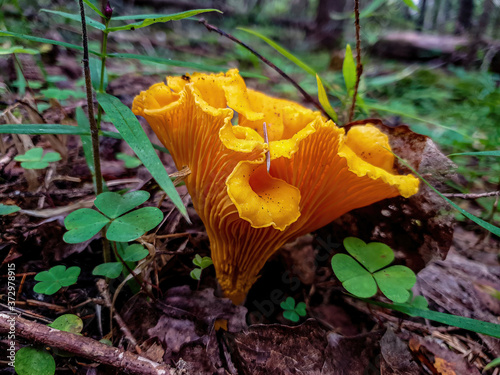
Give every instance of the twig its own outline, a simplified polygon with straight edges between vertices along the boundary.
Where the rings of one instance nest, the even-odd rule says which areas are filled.
[[[284,78],[290,82],[302,95],[306,100],[311,103],[319,110],[323,113],[323,115],[330,119],[330,117],[322,107],[318,101],[317,101],[310,95],[292,78],[270,61],[246,44],[230,34],[227,33],[217,27],[210,24],[204,19],[200,19],[199,22],[203,24],[209,31],[213,31],[237,43],[245,48],[277,72]]]
[[[15,323],[15,330],[17,338],[23,338],[29,341],[37,342],[55,348],[67,351],[81,357],[119,369],[120,373],[125,373],[141,375],[177,375],[182,373],[164,364],[159,364],[147,358],[113,347],[107,345],[90,338],[54,329],[42,324],[35,323],[17,316],[13,316],[5,313],[0,313],[0,332],[4,333],[10,330],[12,320],[14,319]]]
[[[463,193],[443,194],[443,196],[450,198],[472,199],[476,199],[485,197],[500,196],[500,191],[492,191],[494,192],[477,193],[461,194]]]
[[[85,83],[86,89],[88,113],[90,126],[92,145],[94,163],[95,173],[96,195],[102,194],[103,189],[99,150],[99,134],[97,125],[95,120],[92,93],[92,87],[89,63],[88,41],[86,25],[85,12],[83,2],[83,0],[79,0],[82,29],[83,57],[82,61],[84,66]]]
[[[360,31],[359,0],[355,0],[354,8],[355,18],[356,40],[356,55],[357,53],[356,60],[357,63],[356,68],[356,79],[352,101],[349,116],[349,123],[353,120],[356,103],[356,100],[361,76],[363,71],[363,67],[361,63],[361,46]]]
[[[128,327],[119,314],[113,308],[110,297],[106,282],[102,279],[97,281],[97,286],[100,293],[103,296],[105,305],[109,308],[113,315],[121,330],[124,334],[127,339],[134,347],[137,353],[141,355],[141,351],[136,341]]]

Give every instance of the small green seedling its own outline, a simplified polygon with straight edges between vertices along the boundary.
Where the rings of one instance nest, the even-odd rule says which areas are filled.
[[[65,265],[59,265],[53,267],[47,271],[43,271],[37,274],[34,279],[39,282],[34,287],[34,291],[41,294],[52,295],[58,291],[62,288],[75,284],[81,271],[80,267],[74,266],[67,269]]]
[[[21,166],[26,169],[42,169],[47,168],[50,162],[55,162],[61,160],[60,154],[56,152],[48,152],[43,156],[43,149],[39,147],[34,148],[30,149],[23,155],[19,155],[14,158],[15,161],[21,162]]]
[[[93,271],[93,275],[102,276],[112,279],[119,277],[122,272],[124,267],[123,263],[119,262],[107,262],[99,265],[95,267]],[[136,262],[146,258],[149,253],[142,245],[138,244],[132,244],[126,248],[120,255],[125,262]]]
[[[331,262],[333,271],[344,287],[347,291],[358,297],[365,298],[373,297],[377,292],[377,286],[387,298],[396,303],[404,303],[408,301],[410,297],[410,291],[416,282],[416,277],[413,271],[407,267],[399,265],[387,267],[394,259],[394,253],[391,248],[382,243],[374,242],[367,244],[360,239],[353,237],[349,237],[344,240],[344,246],[351,256],[344,254],[337,254],[333,257]]]
[[[208,267],[213,264],[212,259],[209,257],[203,257],[203,258],[198,254],[196,254],[194,259],[192,261],[195,266],[199,267],[192,270],[190,273],[191,278],[192,278],[199,281],[201,277],[202,270]]]
[[[18,375],[54,375],[56,367],[55,361],[52,355],[42,347],[35,347],[27,346],[18,350],[15,355],[15,370]]]
[[[65,314],[55,319],[52,323],[48,324],[49,327],[62,331],[68,332],[76,334],[80,334],[83,328],[83,322],[79,316],[72,314]]]
[[[15,205],[8,205],[0,204],[0,216],[4,215],[8,215],[19,211],[21,208]]]
[[[145,191],[135,191],[122,195],[112,192],[105,192],[96,197],[94,204],[101,212],[87,208],[83,208],[75,211],[68,215],[64,221],[67,231],[63,237],[64,241],[68,243],[78,243],[86,241],[90,239],[101,230],[105,225],[110,224],[106,231],[106,238],[111,241],[120,242],[125,242],[132,241],[138,238],[148,231],[157,226],[163,220],[163,214],[160,209],[153,207],[146,207],[130,211],[146,201],[151,195]]]
[[[135,168],[141,165],[142,165],[142,161],[137,158],[124,153],[117,153],[116,155],[116,159],[124,161],[124,164],[126,168]]]
[[[484,367],[483,372],[483,373],[495,367],[500,366],[500,357],[497,358],[493,360]]]
[[[287,297],[287,299],[280,304],[281,308],[284,310],[283,315],[284,318],[291,321],[295,323],[299,321],[300,317],[306,317],[306,305],[304,302],[300,302],[296,305],[293,297]]]

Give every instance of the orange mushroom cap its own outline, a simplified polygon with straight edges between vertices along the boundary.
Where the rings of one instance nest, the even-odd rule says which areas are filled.
[[[212,258],[219,282],[226,296],[236,304],[242,303],[264,264],[284,243],[323,226],[349,211],[388,198],[400,195],[407,197],[417,193],[419,181],[411,175],[401,176],[393,172],[394,157],[391,152],[387,136],[372,125],[353,126],[347,135],[331,121],[326,121],[320,114],[287,100],[273,98],[259,92],[247,89],[237,70],[233,69],[224,74],[210,75],[196,73],[191,76],[169,77],[166,83],[156,84],[136,97],[132,109],[135,114],[145,117],[163,144],[169,149],[178,169],[188,166],[192,172],[185,181],[194,206],[205,225],[211,244]],[[269,150],[272,164],[268,173],[264,157]],[[263,122],[267,124],[269,143],[264,142]],[[232,125],[231,119],[238,114],[238,125]]]

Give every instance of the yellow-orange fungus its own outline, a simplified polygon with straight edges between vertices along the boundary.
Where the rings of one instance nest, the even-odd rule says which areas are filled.
[[[387,136],[372,125],[353,126],[347,135],[332,122],[326,120],[318,113],[286,100],[274,98],[247,88],[236,69],[224,73],[207,75],[198,73],[182,77],[168,77],[167,84],[159,83],[135,97],[133,108],[135,114],[145,117],[163,144],[169,149],[178,169],[188,166],[192,172],[185,181],[195,207],[205,225],[210,241],[213,261],[219,282],[225,294],[236,304],[242,303],[264,264],[284,243],[321,227],[349,211],[388,198],[400,195],[408,197],[418,192],[418,180],[412,176],[399,176],[393,172],[394,157],[391,152]],[[267,124],[269,143],[264,142],[263,122]],[[266,167],[266,154],[269,150],[271,158],[270,171]],[[239,125],[233,125],[231,121],[236,111]]]

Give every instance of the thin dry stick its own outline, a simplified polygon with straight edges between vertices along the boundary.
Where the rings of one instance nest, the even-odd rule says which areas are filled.
[[[469,199],[476,199],[485,197],[500,196],[500,191],[492,191],[494,192],[477,193],[461,194],[463,193],[443,194],[443,196],[450,198],[450,197],[454,198]]]
[[[356,73],[357,73],[353,96],[349,116],[349,124],[353,120],[356,103],[356,100],[361,76],[363,71],[363,67],[361,63],[361,48],[359,12],[359,0],[355,0],[354,10],[355,16],[356,41],[356,55],[357,53],[356,60],[357,64],[356,69]]]
[[[86,89],[87,99],[88,113],[90,126],[92,145],[94,163],[95,173],[96,195],[101,194],[103,190],[99,150],[99,135],[97,126],[94,115],[91,78],[89,64],[89,60],[88,41],[84,6],[83,4],[83,0],[79,0],[80,11],[82,27],[83,57],[84,72]]]
[[[17,316],[10,315],[5,313],[0,313],[0,333],[4,333],[10,331],[11,323],[14,322],[16,335],[17,338],[23,338],[31,342],[37,342],[55,348],[67,351],[81,357],[100,363],[112,366],[120,371],[120,373],[142,375],[172,375],[181,374],[181,372],[174,369],[165,364],[159,364],[149,359],[124,350],[106,345],[90,338],[62,331],[57,330],[42,324],[35,323]]]
[[[289,76],[274,64],[246,44],[230,34],[227,33],[217,27],[210,24],[204,19],[201,19],[199,22],[203,24],[209,31],[213,31],[237,43],[245,48],[277,72],[284,78],[290,82],[302,95],[306,100],[311,103],[319,110],[328,118],[331,119],[329,115],[327,114],[318,101],[317,101],[302,88],[294,79]]]

